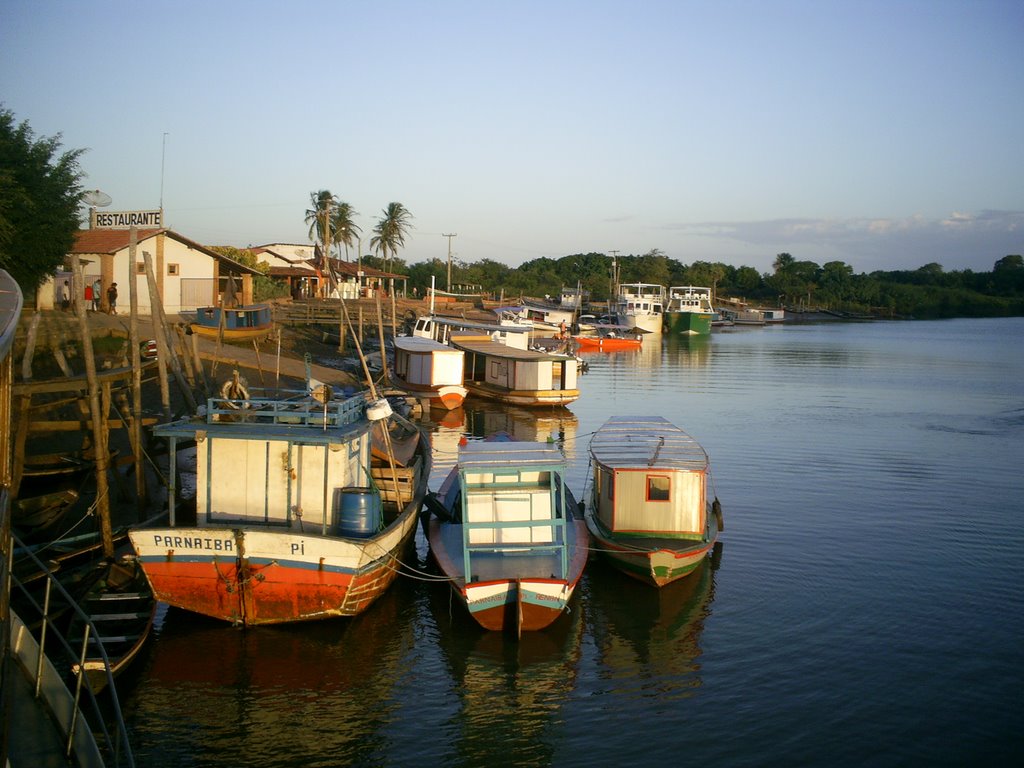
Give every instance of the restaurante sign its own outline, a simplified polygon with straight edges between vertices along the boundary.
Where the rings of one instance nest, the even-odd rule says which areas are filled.
[[[133,227],[162,227],[162,210],[111,212],[103,212],[93,209],[90,213],[90,228],[115,228],[120,229]]]

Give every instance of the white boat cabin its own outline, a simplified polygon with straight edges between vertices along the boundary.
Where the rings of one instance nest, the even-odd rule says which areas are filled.
[[[430,338],[414,337],[395,337],[394,342],[394,365],[395,375],[412,385],[430,387],[462,384],[464,375],[464,352]]]
[[[531,334],[534,330],[532,326],[509,322],[491,323],[473,321],[457,318],[432,315],[417,318],[412,332],[413,336],[433,339],[442,344],[449,344],[452,333],[469,332],[488,335],[492,341],[509,347],[525,350],[529,348]]]
[[[512,349],[491,341],[485,336],[456,334],[452,339],[453,346],[466,352],[466,385],[481,384],[496,392],[508,394],[507,401],[515,404],[538,405],[548,402],[564,404],[578,398],[578,364],[576,358],[528,350]]]
[[[685,312],[699,312],[714,313],[710,288],[690,286],[673,286],[668,289],[668,294],[666,311]]]
[[[336,535],[340,532],[347,502],[346,489],[370,487],[368,472],[371,450],[370,423],[364,417],[365,402],[361,396],[342,401],[330,401],[326,407],[315,401],[285,401],[253,399],[242,401],[210,398],[206,420],[184,420],[156,426],[154,433],[170,439],[172,457],[178,441],[196,441],[196,526],[254,525]]]
[[[702,447],[686,433],[661,417],[613,417],[595,433],[590,448],[594,463],[594,502],[598,519],[610,531],[617,535],[675,538],[699,538],[704,535],[706,522],[708,458]]]

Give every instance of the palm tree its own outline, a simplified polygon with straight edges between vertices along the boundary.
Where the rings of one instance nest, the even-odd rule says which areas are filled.
[[[334,243],[345,246],[345,260],[349,262],[349,248],[353,246],[353,239],[358,239],[361,234],[361,228],[353,222],[356,213],[350,203],[338,202],[333,209],[333,214],[331,218],[332,239]]]
[[[324,189],[317,192],[310,193],[311,209],[307,209],[305,216],[305,223],[309,224],[309,236],[312,241],[321,243],[324,253],[329,255],[330,249],[326,238],[330,237],[332,244],[334,240],[333,234],[327,235],[332,228],[334,212],[339,204],[337,198],[328,190]]]
[[[773,264],[773,269],[775,273],[784,272],[788,270],[795,262],[794,257],[788,253],[778,253]]]
[[[412,214],[399,202],[391,202],[382,212],[382,217],[374,228],[374,235],[371,239],[370,246],[373,250],[382,254],[389,272],[388,260],[396,255],[399,248],[405,245],[405,237],[411,227]]]

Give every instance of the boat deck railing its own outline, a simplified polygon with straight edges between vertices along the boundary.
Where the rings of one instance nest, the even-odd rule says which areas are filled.
[[[297,399],[265,398],[234,399],[218,397],[207,398],[206,423],[241,420],[249,424],[263,424],[322,427],[340,427],[355,423],[363,417],[366,403],[364,396],[359,395],[339,400],[329,400],[325,403],[308,396]]]
[[[38,629],[34,634],[23,624],[12,630],[18,637],[12,638],[12,645],[30,679],[37,700],[46,705],[55,719],[64,739],[65,757],[77,756],[87,764],[96,764],[133,767],[135,763],[109,660],[95,625],[45,564],[12,533],[15,558],[20,562],[24,558],[45,575],[41,589],[29,589],[11,572],[11,593],[18,596],[19,605]],[[103,695],[107,700],[102,706],[85,670],[85,656],[98,653],[104,662],[106,683]],[[70,610],[85,629],[83,639],[66,637],[55,620],[56,614]]]
[[[474,557],[496,554],[523,556],[545,556],[554,555],[558,564],[561,578],[567,578],[568,570],[567,510],[565,496],[560,492],[562,481],[558,467],[547,467],[552,474],[552,482],[539,484],[534,480],[522,481],[520,468],[492,468],[493,475],[520,478],[514,481],[476,483],[467,481],[465,469],[460,473],[463,490],[461,495],[463,530],[464,573],[468,576],[474,572],[472,562]],[[549,494],[551,517],[512,520],[469,521],[468,509],[470,497],[476,495],[492,496],[497,492],[529,495],[538,493]],[[550,541],[480,542],[471,542],[471,532],[477,530],[497,531],[528,528],[548,528],[551,532]]]

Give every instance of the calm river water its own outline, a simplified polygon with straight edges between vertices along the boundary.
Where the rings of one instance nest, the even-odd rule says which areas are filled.
[[[404,578],[366,614],[353,620],[241,631],[178,611],[165,612],[146,656],[119,686],[140,766],[312,766],[980,765],[1019,764],[1024,754],[1024,480],[1024,319],[1014,319],[790,326],[716,333],[709,340],[666,339],[637,352],[591,354],[580,400],[567,410],[533,413],[475,404],[427,426],[434,437],[435,486],[454,461],[458,438],[504,429],[521,439],[557,439],[565,449],[578,495],[587,481],[587,446],[590,434],[612,414],[662,414],[694,436],[708,451],[725,520],[720,564],[660,591],[633,582],[592,559],[568,614],[549,630],[513,641],[479,630],[449,598],[446,585]],[[426,541],[419,534],[413,566],[429,575]]]

